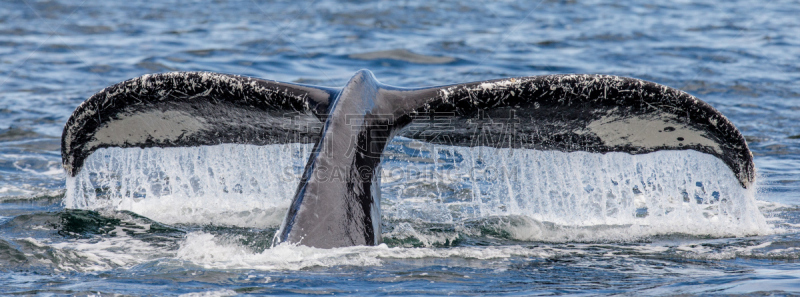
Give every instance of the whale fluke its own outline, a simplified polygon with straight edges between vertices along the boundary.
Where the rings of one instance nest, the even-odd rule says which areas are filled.
[[[230,75],[199,72],[184,72],[147,75],[111,86],[94,95],[78,107],[65,126],[62,138],[62,161],[68,175],[74,176],[80,171],[84,161],[94,150],[106,147],[170,147],[212,145],[226,143],[265,145],[283,143],[315,143],[291,205],[273,243],[289,242],[322,248],[381,244],[380,188],[380,159],[386,144],[397,135],[437,144],[567,151],[584,151],[596,153],[621,152],[641,154],[662,150],[694,150],[716,156],[730,168],[744,188],[751,186],[755,178],[753,159],[743,136],[724,116],[709,105],[682,91],[638,79],[601,75],[551,75],[514,78],[414,89],[381,85],[369,71],[361,70],[341,89],[287,83]]]
[[[752,155],[743,136],[727,118],[708,104],[685,92],[655,83],[632,78],[603,75],[546,75],[477,82],[409,91],[393,90],[384,95],[397,109],[399,126],[406,126],[398,135],[433,143],[462,146],[484,146],[566,151],[582,151],[598,153],[615,152],[642,154],[662,150],[694,150],[716,156],[728,165],[745,188],[753,183],[755,176]],[[447,129],[436,128],[436,116],[448,121]],[[418,124],[408,125],[409,120]]]
[[[66,124],[62,134],[62,163],[68,175],[73,176],[78,173],[86,157],[97,149],[107,147],[172,147],[210,145],[225,143],[235,143],[260,145],[284,143],[316,143],[330,100],[339,90],[271,81],[240,76],[202,72],[174,72],[160,74],[146,75],[119,83],[103,89],[78,106]]]

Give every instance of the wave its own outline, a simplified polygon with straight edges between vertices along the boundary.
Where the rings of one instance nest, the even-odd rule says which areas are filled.
[[[183,271],[188,267],[202,267],[208,269],[238,269],[270,271],[296,270],[317,267],[402,265],[434,261],[450,267],[474,267],[484,269],[490,266],[500,269],[512,268],[521,259],[557,260],[562,259],[590,259],[614,257],[627,261],[676,260],[719,260],[740,258],[747,259],[794,260],[800,256],[800,249],[784,244],[796,240],[796,234],[780,234],[758,237],[720,239],[682,234],[653,236],[631,243],[614,240],[616,234],[626,234],[626,229],[643,227],[619,226],[565,227],[533,221],[523,216],[494,217],[468,222],[458,225],[427,223],[390,222],[394,227],[384,234],[384,244],[372,247],[362,246],[328,249],[322,249],[286,244],[270,247],[275,228],[265,229],[215,226],[165,225],[126,211],[67,210],[18,216],[0,223],[0,233],[17,235],[0,241],[0,264],[8,269],[22,271],[106,271],[111,269],[136,267],[148,271]],[[585,242],[587,238],[600,239],[593,242]]]

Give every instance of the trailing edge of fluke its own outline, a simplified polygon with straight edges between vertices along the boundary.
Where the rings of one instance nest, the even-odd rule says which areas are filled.
[[[755,176],[753,159],[743,136],[723,115],[704,102],[682,91],[639,79],[602,75],[552,75],[512,78],[424,88],[401,88],[380,84],[368,70],[361,70],[341,89],[280,82],[232,75],[202,72],[179,72],[145,75],[106,88],[91,97],[78,107],[66,124],[62,136],[63,165],[68,175],[76,176],[88,156],[97,149],[109,147],[183,147],[231,143],[260,145],[290,143],[316,143],[286,217],[275,238],[275,243],[287,242],[322,248],[377,244],[381,242],[380,190],[379,163],[385,146],[396,135],[426,142],[458,146],[480,146],[602,153],[615,152],[642,154],[662,150],[694,150],[715,156],[727,164],[744,188],[753,185]]]

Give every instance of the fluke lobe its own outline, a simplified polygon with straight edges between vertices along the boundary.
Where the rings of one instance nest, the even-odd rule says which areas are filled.
[[[75,176],[91,153],[100,148],[186,147],[230,143],[260,145],[290,143],[315,143],[287,215],[275,238],[275,243],[287,242],[322,248],[381,244],[380,187],[380,159],[386,144],[396,135],[436,144],[565,151],[612,152],[643,154],[661,150],[694,150],[715,156],[728,165],[743,187],[751,186],[755,177],[752,156],[742,135],[724,116],[707,104],[682,91],[639,79],[602,75],[552,75],[512,78],[424,88],[401,88],[380,84],[368,70],[361,70],[342,88],[329,88],[207,72],[180,72],[145,75],[106,88],[91,97],[78,107],[66,124],[62,136],[63,165],[68,175]]]

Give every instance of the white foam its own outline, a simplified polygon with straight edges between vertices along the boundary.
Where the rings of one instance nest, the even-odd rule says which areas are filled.
[[[50,240],[40,241],[33,238],[20,239],[19,243],[28,245],[28,250],[34,251],[33,255],[28,255],[28,259],[38,264],[51,265],[55,271],[103,271],[119,267],[128,267],[156,259],[174,256],[174,252],[128,236],[123,230],[118,230],[115,236],[104,237],[97,239],[81,239],[56,242],[50,242]]]
[[[474,246],[442,248],[418,247],[420,248],[390,247],[384,244],[376,246],[361,246],[327,249],[320,249],[289,244],[282,244],[262,252],[254,252],[248,247],[227,236],[217,236],[202,232],[194,232],[187,234],[176,254],[177,259],[187,261],[208,269],[249,269],[265,271],[274,271],[297,270],[314,267],[359,266],[381,266],[395,259],[450,259],[456,262],[448,262],[447,266],[489,268],[504,269],[515,263],[513,259],[547,259],[579,256],[590,261],[600,255],[608,257],[622,257],[655,255],[659,257],[665,256],[704,260],[720,260],[747,257],[767,258],[772,257],[796,257],[800,248],[793,247],[777,250],[762,250],[771,246],[771,241],[740,241],[735,244],[718,245],[720,240],[731,242],[732,239],[711,239],[680,241],[665,241],[632,245],[576,243],[564,244],[509,245],[493,246]],[[645,266],[636,269],[650,269]]]
[[[287,244],[282,244],[259,253],[253,253],[248,248],[232,242],[222,242],[212,234],[200,232],[188,233],[177,253],[177,258],[189,261],[209,269],[245,269],[268,270],[297,270],[310,267],[329,267],[346,265],[353,266],[380,266],[385,259],[453,258],[484,260],[493,259],[507,259],[515,256],[526,257],[551,257],[555,255],[548,248],[534,248],[518,246],[474,247],[463,247],[443,249],[433,248],[411,248],[389,247],[384,244],[376,246],[361,246],[327,249],[319,249],[310,247]]]

